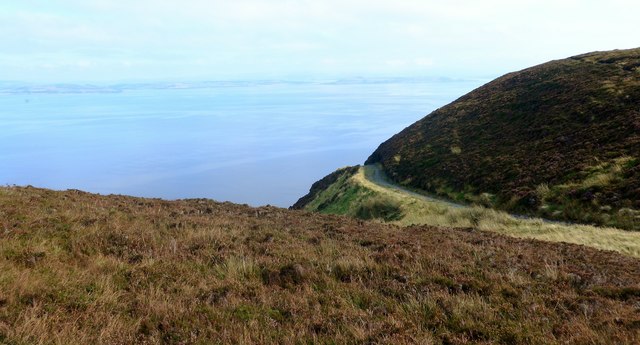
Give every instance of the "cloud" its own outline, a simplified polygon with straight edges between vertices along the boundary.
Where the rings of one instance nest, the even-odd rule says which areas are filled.
[[[0,4],[0,68],[8,79],[67,78],[119,79],[136,78],[219,78],[330,74],[349,75],[415,74],[422,73],[445,75],[495,75],[549,60],[588,51],[640,46],[636,35],[640,28],[636,15],[640,10],[640,2],[624,0],[597,1],[579,0],[466,1],[388,0],[245,0],[223,1],[201,0],[82,0],[69,0],[61,2],[24,1]],[[38,66],[46,60],[49,67],[45,73],[38,73]],[[56,74],[50,66],[62,66]]]

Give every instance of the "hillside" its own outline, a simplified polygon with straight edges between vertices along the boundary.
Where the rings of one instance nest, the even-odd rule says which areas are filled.
[[[445,196],[454,200],[482,204],[520,213],[532,214],[549,218],[640,230],[640,49],[590,53],[547,63],[503,76],[475,90],[413,124],[382,144],[367,160],[366,164],[380,163],[390,178],[402,185]]]
[[[351,176],[357,172],[359,167],[355,166],[356,167],[345,167],[337,170],[316,182],[312,185],[308,194],[300,198],[295,204],[290,207],[292,209],[304,209],[308,205],[318,200],[318,196],[324,191],[328,189],[331,185],[343,180]],[[332,203],[333,200],[326,200],[326,206]],[[320,205],[321,209],[324,206]]]
[[[640,260],[571,244],[558,244],[516,239],[469,229],[447,229],[424,226],[406,228],[336,216],[266,207],[257,208],[205,200],[168,201],[120,196],[100,196],[77,191],[57,192],[34,188],[0,187],[0,344],[82,344],[301,343],[388,343],[479,344],[502,343],[556,344],[566,343],[632,344],[640,342]]]
[[[371,220],[402,226],[421,225],[428,225],[448,228],[452,227],[473,228],[478,230],[494,232],[520,238],[528,238],[554,242],[563,242],[584,245],[599,249],[616,251],[623,254],[640,258],[640,232],[604,227],[554,221],[508,214],[507,212],[477,205],[464,205],[452,203],[414,190],[409,190],[388,180],[381,168],[376,165],[366,165],[362,167],[343,168],[331,174],[332,178],[323,178],[324,183],[317,183],[311,192],[292,207],[325,214],[347,215],[358,219]],[[331,180],[331,184],[325,184]]]

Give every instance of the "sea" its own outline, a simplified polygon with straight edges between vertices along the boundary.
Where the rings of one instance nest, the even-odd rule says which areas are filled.
[[[288,207],[308,191],[312,183],[341,167],[363,163],[379,144],[409,125],[484,83],[478,79],[469,80],[438,78],[411,79],[403,78],[369,79],[357,78],[344,80],[302,81],[226,81],[222,82],[117,84],[104,86],[67,84],[37,85],[8,82],[0,83],[0,185],[29,185],[57,190],[74,189],[103,194],[117,194],[168,199],[205,198],[244,204]]]

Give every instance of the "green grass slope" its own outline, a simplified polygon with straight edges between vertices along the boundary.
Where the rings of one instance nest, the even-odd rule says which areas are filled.
[[[386,221],[392,221],[404,218],[399,203],[387,198],[384,194],[355,181],[353,177],[361,174],[362,169],[358,166],[339,169],[313,184],[309,193],[298,200],[290,209],[300,209],[327,214],[345,215],[365,220],[376,219]]]
[[[466,229],[443,229],[425,226],[403,228],[344,217],[266,207],[257,208],[203,200],[168,201],[117,196],[101,196],[75,191],[56,192],[32,188],[0,188],[0,344],[271,344],[334,343],[507,344],[637,344],[640,340],[640,262],[633,258],[574,245],[523,240]]]
[[[501,77],[477,89],[429,115],[384,142],[368,159],[367,164],[381,163],[389,176],[398,183],[449,197],[456,200],[487,204],[510,211],[538,215],[550,218],[640,230],[640,49],[592,53],[550,62]]]
[[[469,228],[498,233],[514,237],[535,239],[553,242],[561,242],[578,244],[604,250],[613,250],[629,256],[640,257],[640,232],[634,232],[613,228],[545,221],[538,218],[526,218],[513,216],[506,212],[478,205],[461,206],[435,199],[395,186],[381,185],[374,181],[379,168],[369,165],[365,165],[352,174],[344,174],[322,190],[316,190],[315,196],[304,205],[305,210],[322,213],[345,215],[360,219],[373,220],[402,226],[425,225],[444,227]]]
[[[360,166],[355,166],[353,167],[345,167],[337,170],[314,183],[311,187],[309,193],[299,199],[295,204],[290,207],[290,209],[303,209],[313,202],[315,210],[320,210],[327,208],[327,207],[340,208],[340,205],[331,205],[334,200],[328,200],[320,197],[325,190],[329,188],[337,182],[341,182],[347,179],[357,172]],[[342,183],[338,183],[339,186]]]

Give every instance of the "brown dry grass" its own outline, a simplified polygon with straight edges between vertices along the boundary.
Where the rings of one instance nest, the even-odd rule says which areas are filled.
[[[57,192],[32,188],[0,188],[0,344],[55,344],[90,343],[102,344],[281,343],[420,343],[429,344],[550,343],[631,344],[640,342],[640,263],[637,259],[575,245],[546,243],[463,229],[442,229],[425,226],[404,228],[334,216],[264,207],[258,209],[206,200],[167,201],[115,196],[99,196],[75,191]]]

